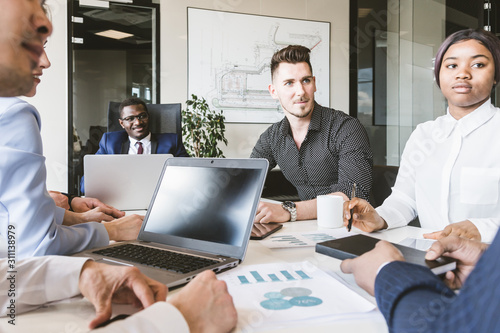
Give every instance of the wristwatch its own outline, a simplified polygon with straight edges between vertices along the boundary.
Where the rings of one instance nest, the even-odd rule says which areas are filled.
[[[291,216],[290,221],[295,223],[297,216],[296,206],[294,202],[290,201],[286,201],[282,202],[282,208],[286,210],[290,213]]]
[[[68,204],[70,208],[69,207],[69,211],[74,211],[71,205],[71,203],[76,196],[75,195],[71,195],[67,193],[61,192],[60,193],[68,198]]]

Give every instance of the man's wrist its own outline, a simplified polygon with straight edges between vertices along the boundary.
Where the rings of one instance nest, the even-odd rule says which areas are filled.
[[[68,198],[69,211],[74,211],[71,204],[74,198],[75,200],[76,196],[74,195],[73,195],[66,193],[62,192],[60,193]]]
[[[283,201],[281,205],[283,209],[289,212],[290,214],[290,220],[288,221],[295,222],[297,218],[297,211],[295,203],[291,201]]]
[[[116,240],[116,237],[114,225],[113,223],[103,223],[108,234],[109,240]]]

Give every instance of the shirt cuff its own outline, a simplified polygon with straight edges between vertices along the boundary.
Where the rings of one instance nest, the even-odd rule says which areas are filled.
[[[56,224],[61,225],[63,224],[64,217],[66,210],[60,207],[56,206],[54,207],[56,208],[55,210],[54,217]]]
[[[66,281],[63,288],[59,283],[51,283],[49,279],[46,280],[46,293],[51,296],[46,301],[59,300],[75,296],[80,294],[79,285],[80,276],[82,268],[87,261],[93,259],[82,257],[53,256],[58,259],[49,262],[51,263],[47,267],[47,274],[50,278],[56,271],[59,279]],[[61,267],[64,267],[64,273],[61,272]]]
[[[389,229],[394,228],[394,224],[393,221],[395,220],[393,216],[391,216],[390,211],[389,211],[382,206],[375,208],[375,210],[381,218],[385,221],[387,225],[387,229]]]
[[[500,218],[469,218],[468,220],[474,224],[478,230],[481,236],[481,241],[485,243],[491,243],[495,237],[496,234],[500,225]]]
[[[379,267],[377,271],[376,276],[378,276],[378,275],[383,268],[390,263],[391,263],[391,261],[387,261],[387,262],[382,263]]]
[[[174,306],[166,302],[158,302],[135,314],[130,316],[123,320],[116,321],[100,329],[95,330],[95,332],[104,332],[108,333],[115,332],[119,333],[130,332],[141,332],[156,333],[165,332],[168,327],[168,332],[185,333],[189,333],[189,327],[180,311]]]

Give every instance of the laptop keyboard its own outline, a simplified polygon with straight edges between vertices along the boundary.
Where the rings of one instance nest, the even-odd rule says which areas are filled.
[[[105,256],[128,261],[178,273],[186,273],[206,267],[207,267],[218,262],[219,261],[193,256],[179,253],[166,250],[153,248],[134,244],[125,244],[95,251],[93,253]]]

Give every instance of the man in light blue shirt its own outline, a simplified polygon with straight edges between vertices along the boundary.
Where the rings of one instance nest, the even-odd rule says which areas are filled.
[[[0,143],[0,209],[0,256],[17,254],[17,259],[48,254],[69,254],[93,247],[106,245],[111,240],[120,240],[135,239],[142,223],[142,217],[136,215],[123,218],[103,224],[94,222],[86,223],[85,216],[56,207],[46,189],[46,172],[40,133],[40,116],[34,107],[18,98],[2,97],[0,101]],[[2,50],[1,60],[11,61],[12,67],[0,66],[0,74],[9,76],[8,84],[2,84],[0,88],[1,96],[12,96],[25,94],[33,84],[33,77],[31,71],[35,69],[44,52],[43,44],[50,33],[52,27],[41,25],[36,32],[26,22],[22,29],[8,36],[1,35],[2,41],[13,47]]]
[[[9,246],[13,248],[12,257],[0,259],[0,272],[10,271],[7,279],[0,280],[0,290],[15,289],[15,294],[5,292],[0,295],[0,316],[4,317],[1,326],[16,325],[16,315],[45,303],[75,296],[80,292],[96,307],[96,317],[88,324],[91,329],[106,322],[112,314],[111,301],[118,298],[122,303],[139,303],[147,309],[122,321],[116,322],[99,330],[99,332],[163,332],[166,327],[176,332],[214,331],[227,332],[236,325],[237,315],[225,282],[216,280],[214,272],[206,271],[198,275],[187,287],[166,302],[166,286],[143,275],[137,268],[106,265],[83,258],[48,256],[18,260],[15,256],[19,234],[14,223],[21,215],[11,216],[11,208],[20,208],[25,202],[14,198],[20,194],[31,197],[41,191],[43,196],[49,197],[45,190],[43,157],[38,171],[33,168],[27,168],[23,165],[38,161],[41,154],[41,145],[38,139],[32,146],[20,144],[18,137],[36,138],[37,131],[24,133],[17,130],[2,139],[2,152],[14,152],[13,156],[1,154],[2,165],[33,172],[33,179],[29,173],[23,178],[12,169],[0,170],[0,182],[10,186],[18,182],[19,188],[32,190],[27,193],[16,191],[15,185],[9,192],[0,191],[0,235],[8,239]],[[0,0],[0,50],[0,97],[14,96],[26,93],[33,81],[29,68],[34,68],[43,51],[42,39],[50,35],[53,27],[42,10],[44,0]],[[0,121],[5,127],[5,121],[17,120],[12,113],[19,110],[22,119],[31,122],[31,126],[39,127],[38,113],[24,109],[24,105],[16,99],[3,98]],[[35,206],[31,212],[40,213],[41,217],[54,216],[51,212],[52,205],[44,198],[35,198],[42,206]],[[8,178],[11,174],[15,176],[11,182]],[[26,161],[18,159],[25,156]],[[61,327],[66,325],[63,320]]]

